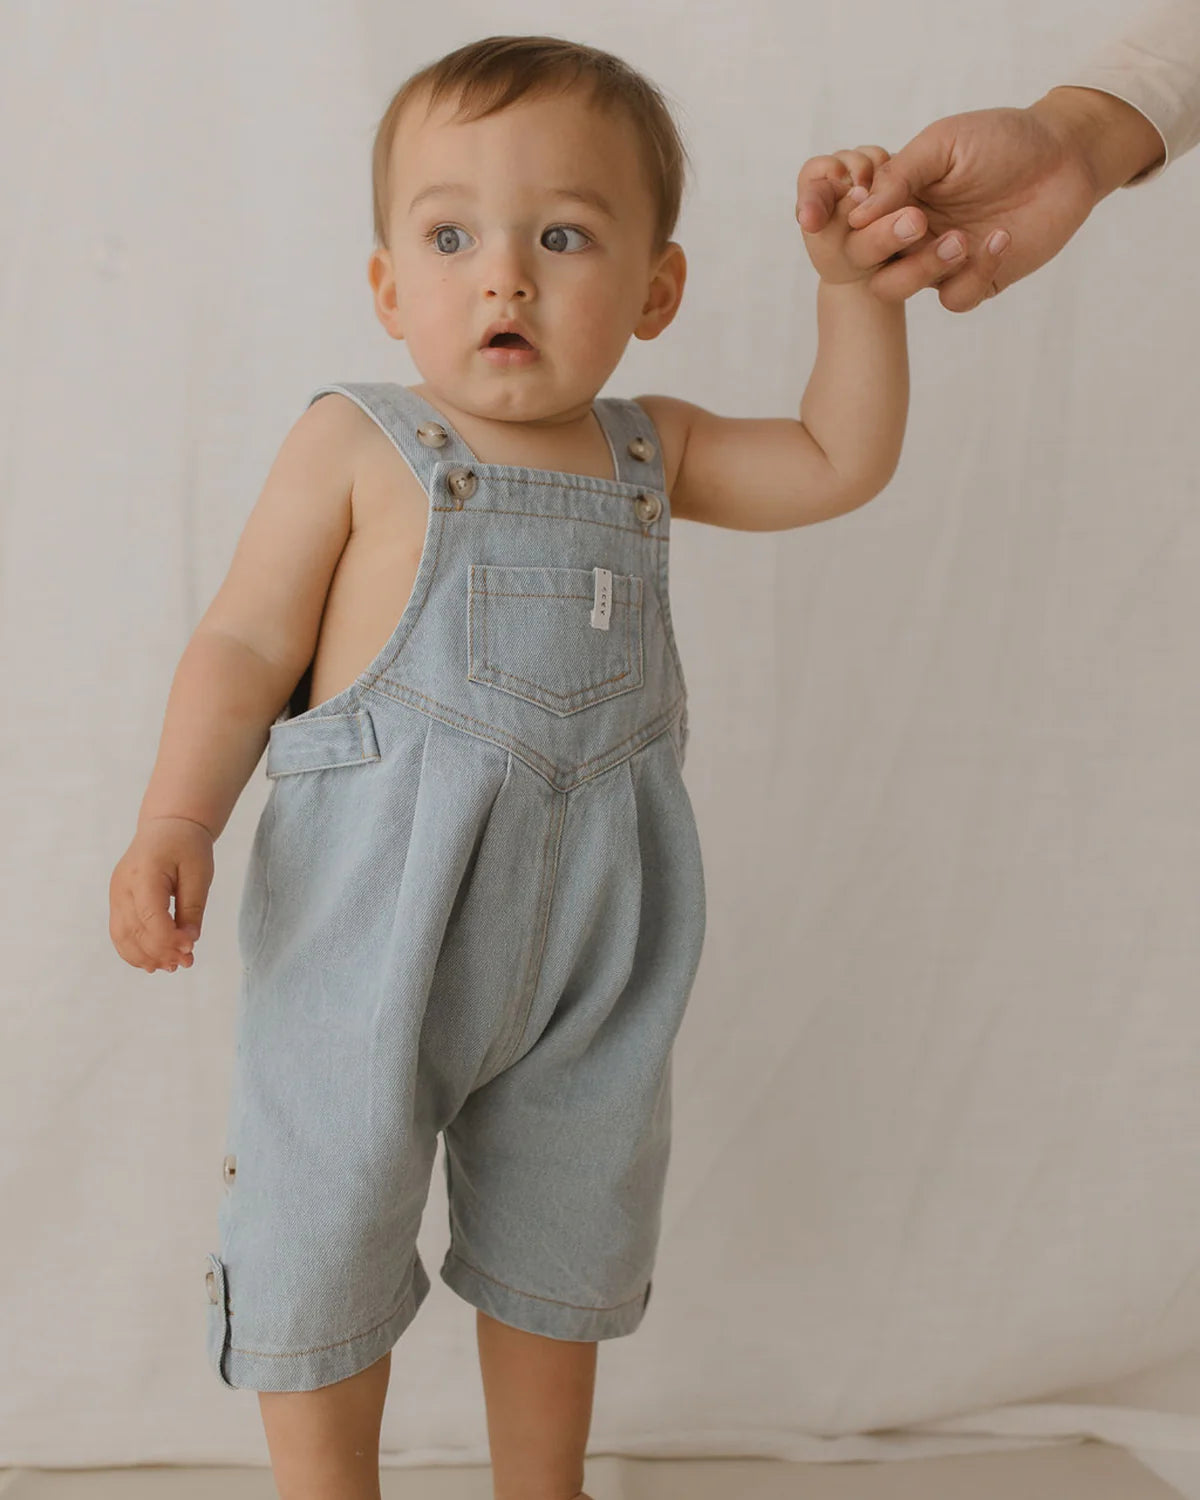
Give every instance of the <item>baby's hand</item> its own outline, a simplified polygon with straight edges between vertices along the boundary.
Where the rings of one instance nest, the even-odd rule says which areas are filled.
[[[184,817],[155,817],[142,823],[110,879],[110,936],[120,957],[151,974],[160,968],[190,967],[193,962],[192,948],[200,933],[202,917],[214,870],[213,835],[201,825]],[[168,905],[173,894],[175,907],[173,918]]]
[[[880,146],[867,146],[808,159],[802,167],[797,182],[797,219],[804,233],[805,247],[821,279],[835,284],[867,279],[880,265],[921,239],[928,227],[923,211],[911,204],[879,218],[870,227],[878,231],[872,241],[863,241],[863,229],[855,233],[856,254],[853,263],[847,256],[848,215],[869,193],[876,169],[889,159],[889,153]]]

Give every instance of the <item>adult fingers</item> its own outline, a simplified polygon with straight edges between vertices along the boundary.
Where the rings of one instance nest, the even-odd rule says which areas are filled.
[[[884,302],[900,302],[929,286],[939,287],[939,300],[950,310],[967,311],[995,292],[991,290],[1005,249],[971,248],[963,231],[955,230],[921,245],[874,272],[868,283],[871,293]],[[940,252],[952,250],[956,253],[947,255]]]
[[[997,230],[990,235],[984,245],[953,275],[940,284],[938,294],[942,306],[952,312],[970,312],[983,301],[998,294],[1008,283],[1004,277],[1003,258],[1011,239],[1005,230]]]
[[[898,254],[918,245],[927,231],[928,221],[923,211],[912,204],[907,206],[860,230],[851,230],[845,240],[845,254],[851,265],[860,270],[866,270],[883,264]]]
[[[887,213],[898,209],[919,195],[923,189],[940,180],[949,171],[954,132],[946,121],[937,121],[918,133],[908,144],[877,167],[869,196],[851,211],[848,222],[853,229],[861,228]]]

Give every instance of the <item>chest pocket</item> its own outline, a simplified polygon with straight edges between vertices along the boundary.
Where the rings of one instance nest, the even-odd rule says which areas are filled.
[[[559,567],[518,567],[470,564],[468,607],[469,680],[496,688],[563,717],[644,685],[642,626],[643,580],[640,575],[611,574],[607,629],[593,623],[593,613],[603,606],[595,569]]]

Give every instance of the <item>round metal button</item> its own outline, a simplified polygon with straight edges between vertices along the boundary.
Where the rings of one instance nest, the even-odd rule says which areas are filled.
[[[647,461],[654,456],[655,451],[653,445],[642,437],[636,437],[628,443],[628,451],[636,460]]]
[[[475,491],[477,487],[477,476],[468,468],[455,468],[448,471],[446,476],[447,484],[456,501],[460,502],[470,497]]]
[[[446,429],[436,422],[426,422],[417,427],[417,436],[423,444],[433,447],[441,447],[446,443],[448,436]]]
[[[236,1174],[236,1157],[233,1155],[226,1155],[223,1160],[223,1177],[226,1182],[232,1182]]]
[[[206,1273],[205,1281],[210,1302],[216,1304],[219,1300],[219,1294],[217,1289],[215,1272],[210,1268]]]
[[[652,522],[658,518],[661,513],[662,507],[661,499],[657,495],[650,493],[643,493],[638,495],[635,504],[635,510],[640,520],[644,522]]]

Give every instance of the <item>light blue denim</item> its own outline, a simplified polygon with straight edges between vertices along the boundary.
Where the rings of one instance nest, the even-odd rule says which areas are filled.
[[[656,427],[635,401],[602,397],[594,405],[612,451],[617,479],[480,462],[439,412],[403,384],[323,385],[354,400],[389,436],[429,494],[428,523],[412,593],[386,646],[349,688],[310,708],[298,696],[270,727],[266,766],[271,788],[254,836],[237,923],[242,962],[217,1253],[207,1256],[208,1358],[226,1386],[264,1391],[307,1391],[351,1376],[383,1357],[414,1318],[431,1285],[415,1246],[440,1131],[444,1136],[451,1242],[439,1274],[460,1297],[504,1323],[556,1339],[590,1341],[633,1333],[648,1307],[670,1143],[671,1050],[698,967],[706,922],[699,834],[681,773],[687,740],[686,690],[668,607],[669,510]]]

